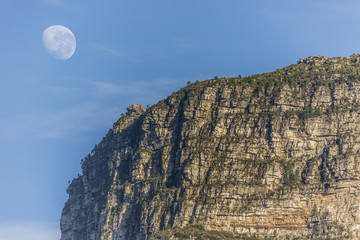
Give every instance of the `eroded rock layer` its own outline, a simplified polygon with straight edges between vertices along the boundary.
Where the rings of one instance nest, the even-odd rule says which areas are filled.
[[[82,164],[83,173],[71,183],[68,189],[69,198],[63,210],[61,221],[62,240],[149,239],[160,231],[171,228],[185,228],[192,225],[201,226],[206,231],[214,230],[237,234],[244,237],[251,236],[278,238],[355,239],[360,238],[360,73],[359,54],[346,58],[311,57],[302,59],[298,63],[274,72],[246,77],[214,79],[191,84],[146,110],[139,105],[130,106],[126,115],[120,118]],[[172,239],[182,239],[174,235]]]

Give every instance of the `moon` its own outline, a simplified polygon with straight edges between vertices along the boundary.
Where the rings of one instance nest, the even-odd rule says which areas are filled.
[[[51,55],[57,59],[62,60],[66,60],[70,59],[73,55],[76,49],[76,40],[75,36],[72,31],[64,26],[60,25],[53,25],[44,30],[42,36],[43,44],[46,49]]]

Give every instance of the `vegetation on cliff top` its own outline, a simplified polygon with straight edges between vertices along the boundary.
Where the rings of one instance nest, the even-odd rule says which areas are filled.
[[[201,82],[197,81],[194,83],[188,82],[188,85],[179,91],[173,93],[171,97],[175,98],[183,96],[186,93],[196,97],[206,87],[210,87],[217,84],[239,86],[248,86],[260,90],[259,88],[271,89],[275,90],[273,93],[279,92],[284,85],[297,88],[315,88],[321,86],[332,86],[336,84],[356,82],[360,82],[360,54],[354,54],[349,57],[341,57],[329,58],[325,56],[312,56],[304,59],[300,59],[297,64],[293,64],[284,68],[268,73],[256,74],[244,77],[229,77],[219,78],[215,76],[214,79],[202,81]],[[159,102],[163,105],[163,100]]]

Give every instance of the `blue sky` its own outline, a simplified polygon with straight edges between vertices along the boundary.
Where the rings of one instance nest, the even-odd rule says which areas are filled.
[[[26,232],[33,231],[35,235],[42,231],[44,236],[57,236],[59,219],[63,205],[67,198],[66,189],[68,182],[80,172],[80,160],[89,153],[128,106],[135,103],[152,105],[181,87],[185,86],[187,81],[205,80],[214,77],[245,75],[271,71],[295,63],[299,58],[312,55],[347,56],[360,51],[360,14],[360,2],[353,0],[336,1],[328,0],[281,0],[277,1],[259,0],[244,1],[236,0],[184,0],[180,1],[158,0],[140,0],[134,1],[116,0],[95,1],[75,0],[2,0],[0,4],[0,27],[2,31],[0,43],[0,187],[2,191],[0,202],[0,239],[21,240],[40,239],[18,236],[6,237],[7,233],[19,228]],[[72,30],[77,40],[77,49],[73,57],[66,61],[56,60],[45,51],[41,38],[43,30],[54,24],[66,26]]]

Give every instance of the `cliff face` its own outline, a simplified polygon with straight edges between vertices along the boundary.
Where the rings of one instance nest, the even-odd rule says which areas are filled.
[[[61,221],[62,240],[135,239],[148,239],[152,237],[162,239],[183,239],[195,235],[192,226],[196,226],[196,232],[208,239],[206,234],[210,232],[220,237],[215,239],[232,239],[255,236],[275,238],[343,238],[360,239],[360,71],[359,54],[346,58],[309,57],[276,72],[247,77],[215,79],[191,84],[146,110],[139,105],[130,106],[126,115],[118,120],[111,129],[82,164],[83,174],[72,182],[68,188],[69,198],[63,210]],[[177,233],[174,229],[184,229]]]

